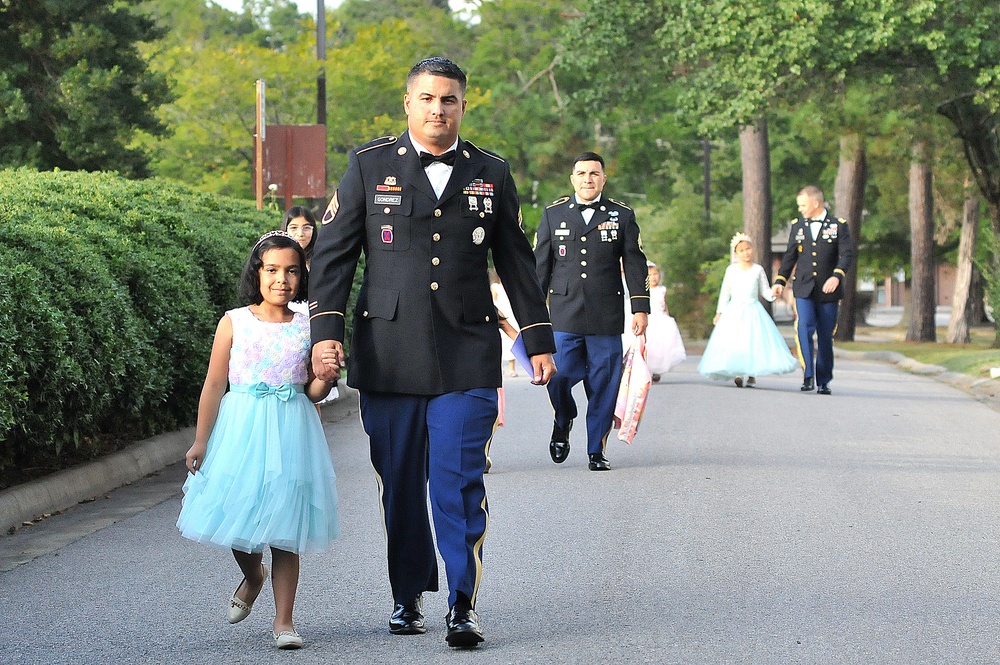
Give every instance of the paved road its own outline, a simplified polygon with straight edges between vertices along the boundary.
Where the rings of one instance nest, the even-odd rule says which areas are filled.
[[[587,472],[583,441],[576,436],[568,463],[552,465],[546,450],[551,414],[542,390],[519,378],[508,382],[508,424],[497,433],[490,476],[491,523],[479,606],[487,640],[478,653],[450,652],[444,643],[445,594],[432,594],[427,603],[430,631],[422,637],[392,637],[384,627],[390,609],[375,486],[360,425],[355,416],[327,427],[339,476],[344,536],[328,555],[304,557],[296,623],[308,643],[299,653],[276,652],[268,643],[273,599],[267,589],[249,619],[234,627],[224,622],[225,602],[240,579],[228,554],[184,541],[174,529],[183,471],[179,466],[0,540],[0,562],[29,561],[0,573],[0,663],[662,663],[999,663],[1000,529],[1000,414],[945,384],[873,363],[839,361],[832,398],[798,392],[799,377],[763,378],[755,391],[706,381],[697,375],[694,357],[652,388],[649,408],[635,444],[610,443],[611,473]]]

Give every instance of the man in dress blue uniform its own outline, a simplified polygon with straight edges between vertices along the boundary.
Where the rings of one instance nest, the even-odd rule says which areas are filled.
[[[538,278],[548,297],[557,350],[555,358],[560,373],[548,384],[548,392],[555,414],[549,449],[552,461],[563,463],[570,451],[569,434],[578,411],[571,389],[583,380],[588,400],[587,425],[589,468],[593,471],[608,471],[611,467],[605,453],[607,438],[613,426],[615,404],[621,376],[623,355],[622,336],[625,321],[623,271],[630,295],[633,334],[638,335],[645,333],[650,309],[647,261],[641,249],[640,232],[633,211],[623,204],[601,195],[607,179],[602,156],[587,151],[575,158],[570,178],[576,195],[560,198],[544,210],[536,238],[535,255]]]
[[[426,506],[428,487],[438,548],[445,563],[450,609],[446,618],[448,645],[474,648],[484,639],[474,610],[482,569],[481,549],[489,520],[483,475],[498,412],[498,389],[501,385],[501,349],[488,275],[489,254],[509,296],[534,373],[533,383],[544,384],[555,374],[553,336],[543,295],[535,275],[531,247],[521,228],[518,195],[506,161],[458,137],[465,106],[466,76],[455,63],[440,57],[418,62],[410,71],[403,100],[409,129],[399,137],[380,138],[351,152],[346,172],[327,210],[311,263],[310,308],[314,373],[331,381],[343,365],[344,316],[360,251],[365,253],[366,267],[356,309],[347,383],[360,391],[361,412],[377,477],[387,539],[388,570],[395,606],[388,626],[393,634],[425,633],[422,592],[439,590],[436,557]],[[325,363],[322,351],[335,348],[337,361]]]
[[[830,395],[834,361],[833,339],[838,313],[839,300],[843,297],[843,282],[855,256],[848,225],[845,220],[831,217],[825,210],[823,191],[814,186],[807,186],[798,193],[796,201],[800,216],[792,221],[788,244],[772,289],[774,296],[780,296],[794,269],[796,273],[792,279],[796,311],[796,334],[799,356],[804,372],[802,391],[812,391],[817,384],[817,394]],[[814,364],[813,334],[816,338]]]

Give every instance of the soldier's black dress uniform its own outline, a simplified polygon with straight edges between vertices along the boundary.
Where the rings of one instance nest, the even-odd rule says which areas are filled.
[[[622,371],[622,336],[624,329],[622,266],[630,295],[632,313],[650,313],[646,258],[640,247],[640,231],[632,209],[604,196],[600,196],[589,223],[585,222],[575,196],[560,198],[545,209],[536,236],[535,255],[538,278],[547,297],[557,348],[555,359],[558,373],[546,386],[555,412],[555,427],[565,431],[578,413],[572,394],[573,386],[584,380],[588,399],[587,422],[588,454],[604,454],[608,434],[613,426],[614,409]]]
[[[428,480],[438,546],[445,563],[451,606],[459,591],[474,603],[481,573],[481,550],[488,517],[483,475],[489,443],[497,417],[497,390],[501,385],[501,350],[487,270],[489,253],[514,309],[528,355],[553,352],[555,347],[544,299],[535,274],[531,247],[520,225],[518,195],[506,161],[459,138],[452,175],[440,199],[435,193],[407,134],[377,140],[351,152],[348,168],[326,213],[311,263],[310,294],[312,341],[344,340],[344,316],[359,255],[365,252],[366,266],[355,314],[347,384],[360,390],[363,423],[368,434],[384,513],[390,581],[396,604],[412,603],[416,595],[439,588],[436,558],[426,507]]]
[[[811,228],[812,221],[800,217],[792,221],[788,242],[775,283],[784,286],[791,276],[796,308],[796,338],[804,379],[803,389],[811,389],[813,377],[822,392],[828,393],[834,365],[833,338],[837,320],[839,300],[843,298],[843,283],[855,256],[849,228],[845,220],[832,217],[824,212],[818,234],[814,237]],[[836,290],[830,294],[822,293],[823,284],[832,276],[839,276],[840,282]],[[814,333],[816,337],[815,364],[813,341]]]

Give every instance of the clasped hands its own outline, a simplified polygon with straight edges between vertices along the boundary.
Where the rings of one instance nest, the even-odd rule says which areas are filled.
[[[314,376],[321,380],[330,383],[338,379],[345,359],[342,343],[334,340],[325,340],[313,345],[311,359]],[[531,360],[534,375],[531,383],[538,385],[545,385],[557,372],[553,357],[551,353],[532,355]]]
[[[826,294],[834,293],[840,284],[840,278],[836,276],[830,276],[824,283],[822,287],[822,292]],[[775,284],[772,288],[772,295],[775,297],[779,297],[782,293],[785,287],[781,284]]]

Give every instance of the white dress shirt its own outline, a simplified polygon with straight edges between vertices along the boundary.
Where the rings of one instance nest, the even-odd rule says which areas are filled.
[[[438,198],[440,198],[451,176],[453,169],[453,165],[448,165],[442,162],[433,162],[427,166],[424,170],[433,189]],[[422,152],[431,152],[418,143],[411,135],[410,138],[412,144],[418,155]],[[458,141],[456,140],[448,150],[457,150]]]
[[[810,222],[810,230],[814,241],[818,241],[821,228],[822,224],[825,219],[827,215],[825,209],[822,214],[819,218],[813,219]]]
[[[596,211],[596,210],[591,208],[582,209],[581,213],[586,225],[587,223],[588,226]],[[598,197],[592,201],[588,202],[588,204],[599,204],[601,199],[601,195],[598,195]],[[584,203],[580,201],[578,197],[574,195],[577,205],[583,205]]]

